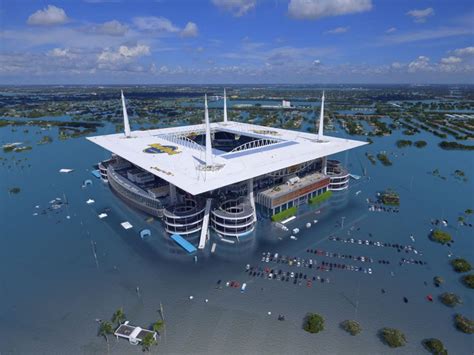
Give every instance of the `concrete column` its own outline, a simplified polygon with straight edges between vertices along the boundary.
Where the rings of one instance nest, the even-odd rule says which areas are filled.
[[[322,167],[321,172],[326,175],[327,173],[327,157],[323,157],[322,160]]]
[[[169,185],[170,189],[170,201],[174,204],[178,203],[177,202],[177,195],[176,186],[170,183]]]

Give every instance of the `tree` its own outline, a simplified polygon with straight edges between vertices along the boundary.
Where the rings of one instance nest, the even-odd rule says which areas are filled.
[[[462,279],[462,281],[466,286],[470,288],[474,288],[474,274],[468,274],[470,275],[465,275]]]
[[[347,332],[354,336],[360,333],[362,329],[360,325],[357,321],[351,320],[345,320],[345,321],[341,323],[341,327]]]
[[[453,307],[457,305],[462,303],[462,302],[461,298],[457,295],[453,293],[450,293],[446,292],[441,295],[440,298],[443,304],[447,305],[445,306]]]
[[[157,344],[157,342],[154,337],[151,333],[147,333],[143,339],[142,339],[141,343],[143,351],[150,351],[150,349],[152,346]]]
[[[112,322],[117,324],[118,325],[122,324],[126,319],[125,312],[124,314],[123,308],[118,308],[114,313],[112,317]]]
[[[153,331],[158,332],[162,329],[164,325],[164,321],[163,320],[159,320],[154,323],[153,323],[152,327]]]
[[[455,317],[455,324],[457,329],[465,333],[469,334],[473,334],[474,332],[474,321],[473,321],[466,317],[458,313]]]
[[[304,330],[310,333],[317,333],[323,330],[324,330],[324,319],[321,315],[317,314],[309,313],[306,317],[304,323],[304,327],[303,325]]]
[[[400,331],[396,329],[392,328],[384,328],[380,331],[380,335],[384,342],[391,347],[399,347],[404,346],[407,342],[405,335]]]
[[[437,355],[447,355],[448,353],[443,344],[440,340],[435,338],[430,338],[432,339],[426,339],[422,341],[422,343],[427,350],[431,353]]]
[[[108,344],[108,335],[113,334],[113,327],[111,323],[107,321],[101,321],[100,324],[98,334],[98,336],[103,336],[106,340]]]
[[[455,271],[459,273],[466,272],[470,271],[472,268],[470,264],[467,260],[460,258],[458,258],[451,261],[451,264]]]
[[[107,321],[101,321],[99,327],[98,336],[102,336],[105,338],[107,345],[107,353],[111,352],[110,351],[110,347],[108,339],[108,335],[113,334],[113,327],[111,323]]]

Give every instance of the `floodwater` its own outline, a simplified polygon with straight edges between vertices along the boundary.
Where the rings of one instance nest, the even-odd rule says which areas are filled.
[[[97,335],[97,319],[109,319],[116,308],[123,307],[132,325],[148,326],[159,318],[158,309],[163,304],[166,327],[154,352],[206,354],[382,354],[423,354],[421,340],[433,337],[441,339],[451,354],[473,353],[472,336],[456,331],[452,318],[457,311],[473,319],[472,292],[459,282],[460,275],[452,272],[447,253],[474,261],[473,228],[456,225],[460,212],[473,207],[474,166],[471,152],[440,150],[437,138],[425,133],[407,138],[396,131],[391,137],[374,138],[375,143],[337,157],[355,174],[363,177],[353,181],[349,191],[337,194],[318,208],[311,208],[288,224],[290,231],[285,232],[267,223],[260,224],[253,235],[237,244],[218,243],[214,255],[209,249],[195,258],[184,254],[165,238],[159,222],[148,223],[145,216],[122,203],[106,186],[90,174],[93,164],[108,157],[108,153],[82,138],[58,141],[56,127],[45,131],[31,126],[26,134],[22,128],[0,127],[0,143],[21,142],[34,146],[32,151],[17,153],[1,153],[0,188],[0,320],[0,354],[104,354],[108,350],[105,340]],[[328,272],[260,261],[263,252],[369,267],[373,274],[336,270]],[[245,272],[245,264],[281,269],[330,279],[329,283],[314,282],[311,288],[293,283],[254,277]],[[387,188],[393,188],[401,195],[400,213],[369,212],[366,199]],[[327,239],[332,236],[412,245],[421,253],[417,256],[392,249],[338,242]],[[451,247],[435,244],[428,239],[432,219],[445,218],[450,224],[445,228],[456,241]],[[408,343],[403,349],[390,349],[379,340],[377,333],[381,327],[396,327],[406,334]],[[386,260],[391,264],[370,264],[308,254],[307,248]],[[326,324],[323,333],[313,335],[302,331],[302,321],[307,311],[324,315]],[[140,353],[141,348],[110,337],[111,354]],[[463,300],[463,304],[453,309],[442,305],[437,298],[444,291],[456,292]],[[387,151],[394,166],[371,165],[364,153],[368,151],[375,155],[380,150]],[[363,326],[363,332],[354,338],[341,330],[338,324],[346,319],[355,319]],[[401,137],[414,140],[425,139],[429,145],[424,148],[396,148],[395,141]],[[403,256],[427,261],[427,265],[398,265]],[[246,293],[224,285],[230,280],[247,283]],[[469,180],[465,182],[452,176],[456,169],[464,170]],[[36,145],[44,133],[54,138],[52,144]],[[153,235],[142,241],[137,233],[144,228],[150,228]],[[438,274],[447,281],[441,288],[434,287],[432,280]],[[57,198],[69,202],[53,210],[50,202]],[[290,238],[291,228],[300,228],[296,241]],[[10,195],[8,189],[15,186],[22,188],[20,194]],[[113,133],[115,127],[108,125],[97,133]],[[427,174],[437,168],[446,180]],[[125,231],[119,224],[128,220],[134,227]],[[109,208],[107,218],[99,219],[97,214]],[[59,174],[61,168],[75,169],[71,174]],[[93,186],[81,187],[85,179],[92,179]],[[433,304],[425,300],[428,293],[434,296]],[[286,321],[277,321],[278,314],[284,314]],[[222,280],[222,289],[215,288],[217,280]],[[13,159],[23,159],[15,166]],[[85,204],[90,197],[95,204]],[[473,215],[466,220],[474,223]]]

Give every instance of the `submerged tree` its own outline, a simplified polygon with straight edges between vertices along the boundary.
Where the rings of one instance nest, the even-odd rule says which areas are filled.
[[[351,320],[346,320],[341,323],[341,327],[347,332],[354,336],[358,334],[362,331],[362,329],[360,325],[357,321]]]
[[[99,326],[98,335],[98,336],[102,336],[105,338],[107,345],[107,353],[111,352],[109,347],[110,347],[108,339],[108,335],[113,334],[113,327],[111,323],[107,321],[101,321]]]
[[[308,332],[311,333],[317,333],[323,330],[324,330],[324,319],[321,315],[317,314],[309,313],[306,317],[304,323],[303,329]]]
[[[150,349],[152,346],[157,344],[157,342],[154,337],[151,333],[147,333],[143,339],[142,338],[141,344],[143,351],[150,351]]]
[[[163,320],[159,320],[154,323],[153,323],[152,327],[153,331],[158,332],[162,329],[164,325],[164,321]]]
[[[123,308],[118,308],[114,313],[112,317],[112,322],[117,324],[118,325],[122,324],[126,319],[125,312],[124,314]]]
[[[426,339],[422,341],[423,346],[430,352],[433,354],[438,355],[447,355],[448,353],[443,344],[439,339],[433,338],[429,338],[431,339]]]
[[[392,328],[384,328],[380,331],[380,335],[384,342],[391,347],[399,347],[404,346],[407,342],[405,335],[399,330]]]

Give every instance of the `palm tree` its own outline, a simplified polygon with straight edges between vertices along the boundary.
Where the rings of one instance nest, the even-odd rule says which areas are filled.
[[[108,336],[109,334],[113,334],[113,327],[111,323],[107,321],[101,321],[100,324],[98,334],[98,336],[103,336],[105,339],[107,343],[107,351],[109,354],[109,345]]]
[[[117,324],[118,325],[122,324],[126,319],[125,312],[124,314],[123,308],[118,308],[114,313],[112,317],[112,322]]]
[[[158,344],[154,337],[151,333],[147,333],[143,339],[142,339],[141,343],[143,351],[150,351],[151,346]]]
[[[159,320],[154,323],[153,323],[152,327],[153,331],[158,332],[162,329],[164,325],[164,321],[163,320]]]

